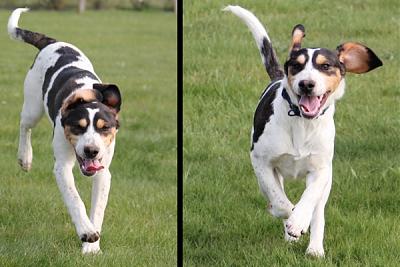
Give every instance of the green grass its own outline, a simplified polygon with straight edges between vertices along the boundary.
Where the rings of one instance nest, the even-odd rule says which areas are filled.
[[[116,11],[88,12],[81,16],[73,12],[52,12],[40,11],[23,14],[20,21],[22,27],[44,33],[52,37],[75,44],[91,59],[97,73],[104,81],[119,84],[123,97],[121,116],[121,127],[117,137],[117,146],[111,170],[113,176],[109,201],[104,220],[101,245],[103,254],[98,256],[82,256],[80,250],[81,243],[76,233],[58,190],[52,173],[53,157],[51,146],[52,131],[50,122],[45,117],[32,133],[34,157],[32,171],[26,174],[20,170],[16,158],[18,139],[19,115],[23,100],[23,81],[37,51],[29,45],[9,40],[5,30],[9,12],[2,10],[0,14],[0,24],[2,28],[0,36],[0,95],[1,154],[0,159],[1,178],[0,184],[0,266],[176,266],[176,260],[176,48],[176,17],[173,13]],[[77,184],[87,207],[90,207],[91,180],[76,173]]]
[[[298,244],[288,245],[283,239],[282,222],[266,213],[265,208],[266,202],[260,193],[251,165],[249,155],[252,118],[259,96],[269,82],[253,39],[246,26],[234,15],[220,11],[225,5],[238,3],[226,1],[186,1],[184,8],[184,209],[184,261],[186,266],[397,266],[400,259],[400,211],[400,130],[399,107],[400,99],[399,20],[400,6],[397,1],[310,1],[243,1],[239,4],[253,11],[267,27],[281,62],[285,60],[290,42],[290,34],[293,26],[299,23],[305,24],[307,35],[303,42],[303,46],[335,48],[342,42],[353,40],[365,43],[375,51],[384,62],[384,67],[364,75],[347,75],[347,91],[343,99],[338,102],[335,116],[336,133],[333,186],[326,210],[325,259],[313,259],[304,255],[309,236],[304,236]],[[304,189],[304,181],[288,182],[286,191],[291,199],[298,200]]]

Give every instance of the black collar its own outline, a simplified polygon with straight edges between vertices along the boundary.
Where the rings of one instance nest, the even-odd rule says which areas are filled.
[[[301,115],[299,107],[292,102],[289,95],[288,94],[285,88],[283,88],[282,92],[282,96],[288,103],[290,108],[288,112],[288,116],[297,116],[301,117]]]
[[[295,116],[302,117],[301,114],[299,107],[292,102],[289,95],[288,94],[285,88],[283,88],[282,91],[282,96],[288,103],[290,108],[288,112],[288,116]],[[323,115],[329,107],[328,105],[318,117]]]

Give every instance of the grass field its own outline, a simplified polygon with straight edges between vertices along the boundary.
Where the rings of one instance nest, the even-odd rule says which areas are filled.
[[[224,1],[186,1],[184,8],[184,236],[184,262],[186,266],[398,266],[400,258],[400,118],[400,104],[399,15],[400,6],[397,1],[375,1],[371,0],[355,1],[241,1],[234,2]],[[219,11],[228,4],[239,4],[253,11],[267,27],[281,62],[286,58],[293,26],[299,23],[305,24],[307,36],[303,42],[303,46],[321,46],[333,49],[340,43],[352,40],[364,43],[373,49],[384,62],[384,67],[360,76],[348,74],[346,94],[337,105],[333,188],[326,208],[325,259],[314,259],[303,255],[308,243],[309,235],[304,236],[299,243],[290,245],[283,240],[282,222],[265,212],[266,202],[259,191],[249,158],[250,136],[253,112],[262,91],[269,82],[253,39],[246,26],[234,15]],[[304,189],[304,180],[287,183],[286,191],[291,199],[298,200]]]
[[[116,153],[110,170],[113,175],[110,196],[104,222],[101,243],[103,254],[98,256],[82,256],[80,250],[81,244],[62,200],[52,173],[53,157],[51,146],[52,129],[50,124],[45,117],[32,134],[34,156],[32,171],[26,174],[20,170],[16,159],[20,110],[23,100],[23,80],[36,54],[36,49],[28,45],[10,40],[5,32],[9,11],[1,10],[0,15],[1,32],[0,37],[0,115],[1,154],[0,159],[0,266],[176,266],[176,58],[176,17],[173,13],[116,11],[88,12],[81,16],[71,12],[57,12],[35,11],[21,15],[20,26],[45,33],[49,36],[75,44],[91,59],[97,73],[104,82],[118,83],[124,99],[121,114],[121,126],[117,139]],[[90,207],[91,180],[75,172],[77,184],[87,207]]]

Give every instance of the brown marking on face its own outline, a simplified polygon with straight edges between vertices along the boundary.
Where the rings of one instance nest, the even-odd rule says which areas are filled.
[[[296,59],[299,64],[304,65],[306,62],[306,57],[302,54],[298,56],[297,59]]]
[[[293,90],[293,82],[295,78],[291,73],[289,70],[288,77],[287,76],[288,80],[288,84],[291,90],[292,88]]]
[[[80,127],[85,128],[86,128],[88,123],[86,119],[82,118],[83,119],[80,119],[78,123]]]
[[[105,145],[108,146],[110,145],[115,138],[117,131],[118,130],[114,127],[113,127],[108,130],[108,131],[101,134],[101,136]]]
[[[71,128],[71,126],[68,126],[68,125],[64,127],[64,133],[67,140],[74,146],[75,146],[78,141],[79,136],[72,133]]]
[[[328,60],[324,55],[318,54],[315,60],[316,64],[320,65],[325,64]]]
[[[102,119],[98,119],[96,123],[96,128],[101,129],[105,126],[105,121]]]
[[[78,90],[69,96],[64,102],[61,108],[61,114],[64,114],[67,109],[72,105],[79,102],[85,102],[87,103],[92,102],[98,100],[98,94],[95,90],[91,89],[80,89],[82,90]]]
[[[322,76],[323,75],[325,82],[324,80],[324,84],[326,87],[326,92],[330,91],[332,93],[337,89],[339,85],[342,78],[342,76],[339,69],[337,67],[335,70],[335,74],[333,75],[329,75],[325,73],[321,72]]]

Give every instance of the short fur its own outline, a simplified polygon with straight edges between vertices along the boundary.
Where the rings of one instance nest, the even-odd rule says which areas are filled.
[[[272,46],[270,39],[262,25],[252,13],[238,6],[228,6],[223,10],[230,11],[243,20],[252,32],[263,59],[267,71],[272,81],[262,95],[255,113],[252,134],[251,160],[261,191],[269,201],[268,209],[271,214],[283,219],[286,241],[295,241],[311,227],[310,241],[306,253],[316,256],[324,256],[323,240],[324,230],[324,208],[329,195],[332,183],[332,163],[334,148],[335,127],[333,118],[335,107],[335,103],[344,93],[346,72],[359,73],[365,73],[383,64],[372,50],[360,44],[351,42],[340,45],[335,52],[324,48],[302,48],[301,43],[305,35],[305,29],[303,25],[296,25],[292,32],[292,41],[289,47],[289,56],[282,71]],[[297,204],[293,205],[284,192],[284,178],[306,178],[306,188]],[[263,52],[268,47],[269,53]],[[285,73],[281,76],[274,73]]]
[[[28,43],[36,47],[39,51],[31,68],[26,75],[24,86],[24,102],[21,114],[18,159],[22,169],[26,171],[30,170],[32,162],[31,131],[41,119],[43,112],[47,114],[54,127],[53,131],[54,173],[65,204],[75,225],[77,233],[82,242],[82,253],[100,253],[100,234],[109,192],[111,179],[109,168],[113,156],[115,144],[115,137],[119,127],[118,116],[121,104],[121,96],[117,86],[110,84],[103,84],[96,74],[90,61],[79,49],[68,43],[58,41],[43,34],[29,31],[18,27],[18,21],[21,13],[29,10],[25,8],[18,8],[11,14],[8,24],[8,32],[11,38]],[[82,175],[93,176],[92,203],[89,218],[86,212],[85,206],[81,199],[75,186],[72,170],[77,160]]]

